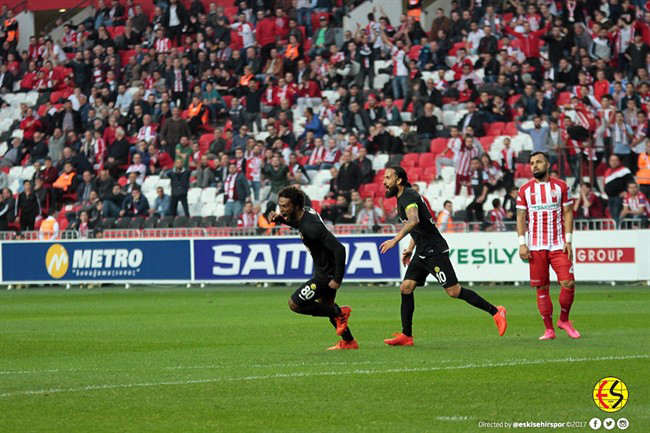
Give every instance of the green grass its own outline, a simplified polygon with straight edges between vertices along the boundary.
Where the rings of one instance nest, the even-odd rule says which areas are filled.
[[[625,417],[631,422],[627,432],[650,432],[650,386],[648,337],[650,302],[648,287],[579,286],[571,318],[584,337],[574,342],[561,331],[555,341],[536,341],[543,330],[532,289],[525,287],[477,288],[488,300],[508,307],[509,327],[507,335],[500,339],[490,317],[459,300],[449,299],[436,285],[417,290],[414,330],[417,346],[410,348],[386,347],[382,340],[399,330],[399,293],[396,287],[346,287],[340,291],[339,302],[353,307],[350,325],[362,349],[357,351],[324,351],[337,340],[327,319],[295,315],[286,306],[291,287],[261,289],[243,286],[200,289],[159,288],[74,290],[36,289],[0,292],[0,432],[470,432],[503,430],[478,427],[478,421],[582,421],[609,416],[595,407],[590,395],[596,382],[609,374],[623,379],[630,389],[630,402],[612,418]],[[575,432],[592,431],[587,427],[568,429]],[[558,290],[552,290],[556,312]],[[537,428],[524,431],[551,431]]]

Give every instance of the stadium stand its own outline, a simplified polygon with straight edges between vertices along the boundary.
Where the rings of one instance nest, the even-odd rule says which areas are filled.
[[[343,32],[343,17],[357,2],[318,0],[312,11],[310,1],[297,0],[299,14],[288,0],[257,2],[171,0],[167,11],[147,1],[109,7],[98,2],[94,15],[79,25],[67,24],[61,41],[46,35],[21,35],[4,7],[0,75],[0,231],[3,239],[33,238],[44,216],[54,215],[63,237],[99,237],[214,236],[279,232],[259,225],[281,186],[300,185],[314,208],[342,234],[376,225],[374,231],[390,230],[397,221],[394,200],[384,199],[383,172],[388,165],[402,165],[436,215],[450,199],[453,230],[504,230],[514,228],[516,187],[531,177],[527,158],[533,150],[549,152],[555,175],[567,179],[575,195],[578,229],[633,228],[648,224],[650,181],[648,106],[650,102],[650,3],[628,2],[598,8],[596,2],[482,2],[482,6],[461,10],[457,1],[448,17],[439,9],[430,29],[423,29],[415,17],[404,15],[394,24],[382,13],[354,25],[356,32]],[[464,210],[475,199],[473,188],[479,178],[485,178],[489,188],[484,215]],[[24,53],[16,50],[17,37],[30,39]],[[479,170],[471,170],[471,158],[481,160]],[[628,183],[636,181],[641,188],[628,190]],[[365,197],[373,202],[364,213]]]

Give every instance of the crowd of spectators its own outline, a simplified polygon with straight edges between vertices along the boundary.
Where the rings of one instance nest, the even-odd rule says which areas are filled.
[[[240,226],[268,228],[265,219],[282,186],[312,184],[314,171],[331,171],[330,189],[325,197],[310,197],[328,222],[375,225],[396,220],[395,210],[382,205],[383,189],[369,195],[363,186],[379,181],[371,160],[381,154],[390,154],[389,164],[400,164],[404,154],[433,153],[421,179],[434,183],[446,167],[454,167],[455,193],[473,197],[467,209],[454,212],[450,204],[436,210],[441,227],[453,227],[453,220],[478,221],[487,230],[505,230],[504,221],[514,220],[515,179],[525,177],[526,152],[514,151],[510,138],[503,139],[499,158],[488,152],[493,125],[514,125],[500,130],[502,136],[529,135],[533,151],[547,151],[559,178],[574,177],[575,213],[580,218],[648,219],[650,179],[648,109],[650,101],[650,3],[640,0],[452,0],[449,15],[439,8],[430,29],[423,29],[417,16],[409,12],[393,23],[380,8],[344,32],[343,18],[356,4],[333,0],[159,1],[149,10],[135,0],[98,0],[94,15],[76,26],[66,22],[61,41],[42,35],[30,36],[28,50],[17,52],[18,29],[10,9],[1,10],[0,89],[2,93],[38,91],[38,107],[21,106],[20,135],[11,134],[0,163],[0,232],[10,227],[32,230],[42,216],[53,215],[67,203],[76,203],[72,227],[99,228],[105,219],[190,215],[188,192],[192,187],[215,188],[224,201],[224,216]],[[13,192],[7,187],[6,168],[34,165],[34,175]],[[169,193],[158,187],[154,204],[141,191],[149,175],[170,179]],[[485,215],[484,204],[490,193],[503,195]],[[442,121],[449,112],[461,113],[457,125]],[[383,61],[386,66],[377,70],[374,63]]]

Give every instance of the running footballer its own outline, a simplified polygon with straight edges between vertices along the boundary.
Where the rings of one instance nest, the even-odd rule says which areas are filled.
[[[346,252],[344,247],[328,229],[324,224],[319,214],[311,208],[304,206],[304,193],[295,187],[284,187],[278,195],[280,215],[274,211],[269,214],[270,220],[287,225],[298,230],[304,244],[313,259],[314,267],[314,275],[310,280],[300,286],[292,295],[289,300],[289,306],[292,311],[301,314],[322,317],[328,317],[335,328],[337,333],[342,339],[328,350],[358,349],[358,345],[351,333],[347,325],[351,310],[348,306],[339,307],[335,302],[335,297],[343,279],[346,259]]]
[[[402,230],[392,239],[381,244],[380,249],[383,254],[396,245],[410,233],[411,238],[409,247],[403,252],[402,261],[407,268],[404,280],[401,285],[401,310],[402,332],[394,334],[394,338],[386,339],[385,343],[392,346],[413,346],[412,322],[415,306],[413,293],[416,287],[424,285],[429,274],[433,275],[451,297],[462,299],[471,305],[487,312],[492,315],[500,336],[504,335],[507,327],[506,310],[503,306],[494,306],[472,290],[460,287],[449,257],[449,247],[434,224],[430,211],[418,193],[410,187],[406,171],[401,166],[395,166],[385,169],[384,182],[387,198],[396,196],[400,221],[404,224]],[[414,248],[415,255],[412,259]]]

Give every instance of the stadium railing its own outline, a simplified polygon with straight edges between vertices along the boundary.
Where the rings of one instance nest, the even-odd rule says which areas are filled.
[[[0,232],[0,241],[19,240],[54,240],[59,239],[68,240],[72,240],[81,238],[80,233],[75,230],[67,230],[63,231],[60,231],[55,238],[51,239],[52,234],[47,232],[33,231],[24,231],[20,232],[20,236],[16,240],[17,233],[13,231],[6,231]]]
[[[624,230],[631,230],[640,229],[644,228],[644,223],[642,220],[638,219],[625,219],[619,222],[619,229]]]
[[[578,219],[574,220],[574,230],[594,230],[598,231],[607,230],[616,230],[617,225],[614,219],[608,218],[610,219]]]
[[[132,239],[145,238],[149,239],[164,238],[175,238],[226,237],[298,235],[298,230],[283,226],[270,229],[258,228],[231,227],[136,229],[107,229],[100,232],[90,233],[89,238],[122,239]],[[617,226],[616,222],[612,219],[579,219],[574,221],[574,227],[576,231],[632,230],[644,228],[642,221],[626,219]],[[329,227],[335,235],[376,234],[394,234],[398,231],[395,224],[382,224],[373,226],[357,224],[340,224]],[[485,224],[480,222],[453,222],[453,229],[445,231],[444,233],[460,233],[479,232],[483,231]],[[58,239],[79,239],[83,238],[79,232],[74,230],[67,230],[59,233]],[[39,231],[26,231],[21,233],[19,240],[40,240],[42,236]],[[490,230],[496,232],[516,232],[516,222],[512,221],[502,222],[502,230]],[[16,240],[16,233],[12,231],[0,232],[0,241],[7,241]]]

